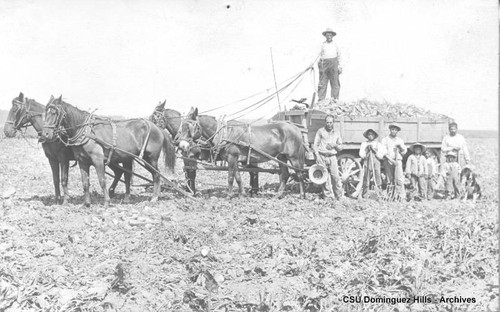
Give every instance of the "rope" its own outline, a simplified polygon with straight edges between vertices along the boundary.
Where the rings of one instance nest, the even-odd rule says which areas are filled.
[[[295,80],[298,81],[297,83],[291,90],[284,98],[283,101],[287,100],[300,84],[304,78],[306,76],[302,75],[299,80]],[[275,110],[275,107],[272,108],[272,109],[268,111],[259,118],[254,120],[250,123],[250,125],[256,123],[256,122],[261,120],[266,117],[269,113]],[[260,107],[260,106],[248,112],[247,113],[254,111]],[[295,81],[290,84],[290,85],[295,82]],[[238,117],[239,118],[243,116]],[[236,117],[235,119],[237,119]]]
[[[257,96],[258,95],[265,93],[269,93],[269,91],[273,88],[268,88],[264,90],[251,95],[239,100],[213,108],[212,108],[199,113],[201,114],[205,114],[222,108],[235,104],[242,102]],[[298,75],[302,75],[303,71],[298,74],[296,74],[289,78],[279,83],[280,85],[286,83],[291,80],[295,78]],[[304,71],[306,71],[311,67],[309,67]],[[273,95],[274,97],[274,92]]]
[[[301,77],[308,71],[311,69],[307,68],[306,70],[297,75],[296,76],[293,80],[286,85],[281,88],[276,92],[253,104],[234,113],[227,115],[229,116],[233,116],[241,113],[253,107],[255,107],[254,109],[249,111],[250,112],[255,110],[261,107],[273,99],[275,94],[281,92],[287,88],[291,85]],[[243,114],[236,117],[233,118],[235,119],[241,118],[241,117],[245,115]],[[247,111],[245,114],[248,113]]]

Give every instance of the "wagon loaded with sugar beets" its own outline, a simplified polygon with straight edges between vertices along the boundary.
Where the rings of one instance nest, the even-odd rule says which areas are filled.
[[[361,168],[359,150],[362,142],[367,141],[363,136],[363,132],[370,128],[378,132],[381,138],[389,133],[388,125],[393,122],[397,122],[401,128],[401,132],[397,135],[402,138],[407,146],[417,142],[424,144],[439,160],[442,140],[447,131],[450,118],[444,115],[434,113],[412,105],[378,103],[365,100],[351,103],[336,103],[326,100],[311,105],[308,109],[303,105],[296,105],[290,110],[281,111],[271,118],[271,122],[282,120],[288,121],[302,129],[305,143],[311,151],[317,130],[324,126],[325,117],[329,114],[335,115],[334,130],[339,132],[343,141],[343,149],[338,156],[339,172],[346,192],[351,194],[359,182]],[[314,153],[307,153],[306,158],[307,167],[316,163]]]
[[[307,176],[310,170],[313,174],[309,180],[320,183],[314,176],[315,168],[310,169],[316,162],[312,147],[317,130],[325,125],[324,119],[329,113],[336,117],[334,129],[340,132],[344,146],[338,157],[339,169],[346,194],[353,193],[361,178],[361,167],[359,153],[364,131],[371,128],[378,132],[381,137],[387,135],[389,122],[397,122],[403,128],[399,134],[408,146],[417,142],[423,143],[439,158],[441,141],[447,131],[449,120],[447,116],[430,112],[415,106],[372,102],[365,100],[349,103],[336,103],[328,101],[314,103],[315,93],[311,105],[305,104],[306,98],[299,100],[291,110],[281,109],[280,96],[283,101],[291,97],[294,91],[312,67],[308,67],[286,81],[276,85],[274,93],[269,93],[269,89],[238,101],[200,112],[194,106],[188,116],[182,116],[180,112],[165,107],[165,102],[158,104],[150,119],[161,128],[168,130],[184,154],[187,184],[194,193],[196,170],[228,171],[228,194],[232,193],[233,182],[235,178],[238,185],[239,193],[243,192],[239,171],[249,172],[252,192],[258,191],[258,172],[278,173],[280,177],[280,189],[278,193],[282,194],[288,175],[288,169],[301,173],[295,176],[301,185],[302,177]],[[274,106],[275,98],[280,108],[277,114],[263,124],[263,116],[253,120],[240,120],[257,109],[265,111],[264,106]],[[218,110],[224,114],[220,118],[204,114]],[[277,166],[262,168],[259,164],[269,161]],[[252,99],[263,93],[267,94],[256,102]],[[253,101],[247,106],[242,103]],[[293,159],[300,159],[293,165]],[[194,157],[194,150],[198,151]]]

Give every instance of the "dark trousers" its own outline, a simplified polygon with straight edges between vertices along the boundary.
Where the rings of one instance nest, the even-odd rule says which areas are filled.
[[[196,178],[196,169],[190,169],[184,168],[185,177],[189,188],[193,193],[194,194],[196,194],[195,182]],[[184,159],[184,166],[187,167],[192,167],[196,168],[197,164],[196,160],[192,160]],[[183,156],[185,156],[184,153]]]
[[[327,90],[328,82],[330,82],[331,88],[331,96],[334,100],[339,98],[340,86],[338,64],[338,58],[332,58],[330,59],[320,59],[318,63],[319,75],[318,96],[320,101],[325,99]]]

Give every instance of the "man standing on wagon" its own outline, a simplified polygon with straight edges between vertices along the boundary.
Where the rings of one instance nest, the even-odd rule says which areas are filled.
[[[404,177],[402,160],[407,151],[403,140],[399,137],[396,136],[401,129],[397,124],[390,124],[389,127],[390,132],[388,136],[384,137],[381,142],[384,147],[385,147],[386,153],[384,161],[385,172],[389,184],[396,186],[395,194],[399,195],[400,199],[405,199],[406,195],[404,187]]]
[[[334,194],[331,194],[327,187],[327,183],[323,184],[323,196],[331,197],[335,196],[339,201],[343,196],[342,182],[339,175],[338,164],[336,155],[343,149],[342,139],[338,133],[334,131],[334,115],[327,115],[325,119],[325,127],[318,129],[315,138],[313,147],[319,164],[322,164],[330,171],[332,186]]]
[[[326,41],[322,43],[318,64],[319,75],[318,96],[319,101],[324,100],[326,96],[327,87],[329,82],[331,87],[331,96],[335,102],[338,101],[340,89],[340,85],[339,76],[342,72],[341,61],[341,57],[337,41],[332,38],[337,35],[330,27],[321,34],[326,37]]]

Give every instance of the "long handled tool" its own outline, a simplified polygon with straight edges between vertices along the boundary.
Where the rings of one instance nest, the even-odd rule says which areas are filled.
[[[376,174],[374,166],[374,162],[373,157],[375,157],[375,153],[372,151],[371,150],[369,155],[371,167],[373,181],[374,183],[374,190],[378,198],[383,198],[384,196],[382,191],[377,183]]]

